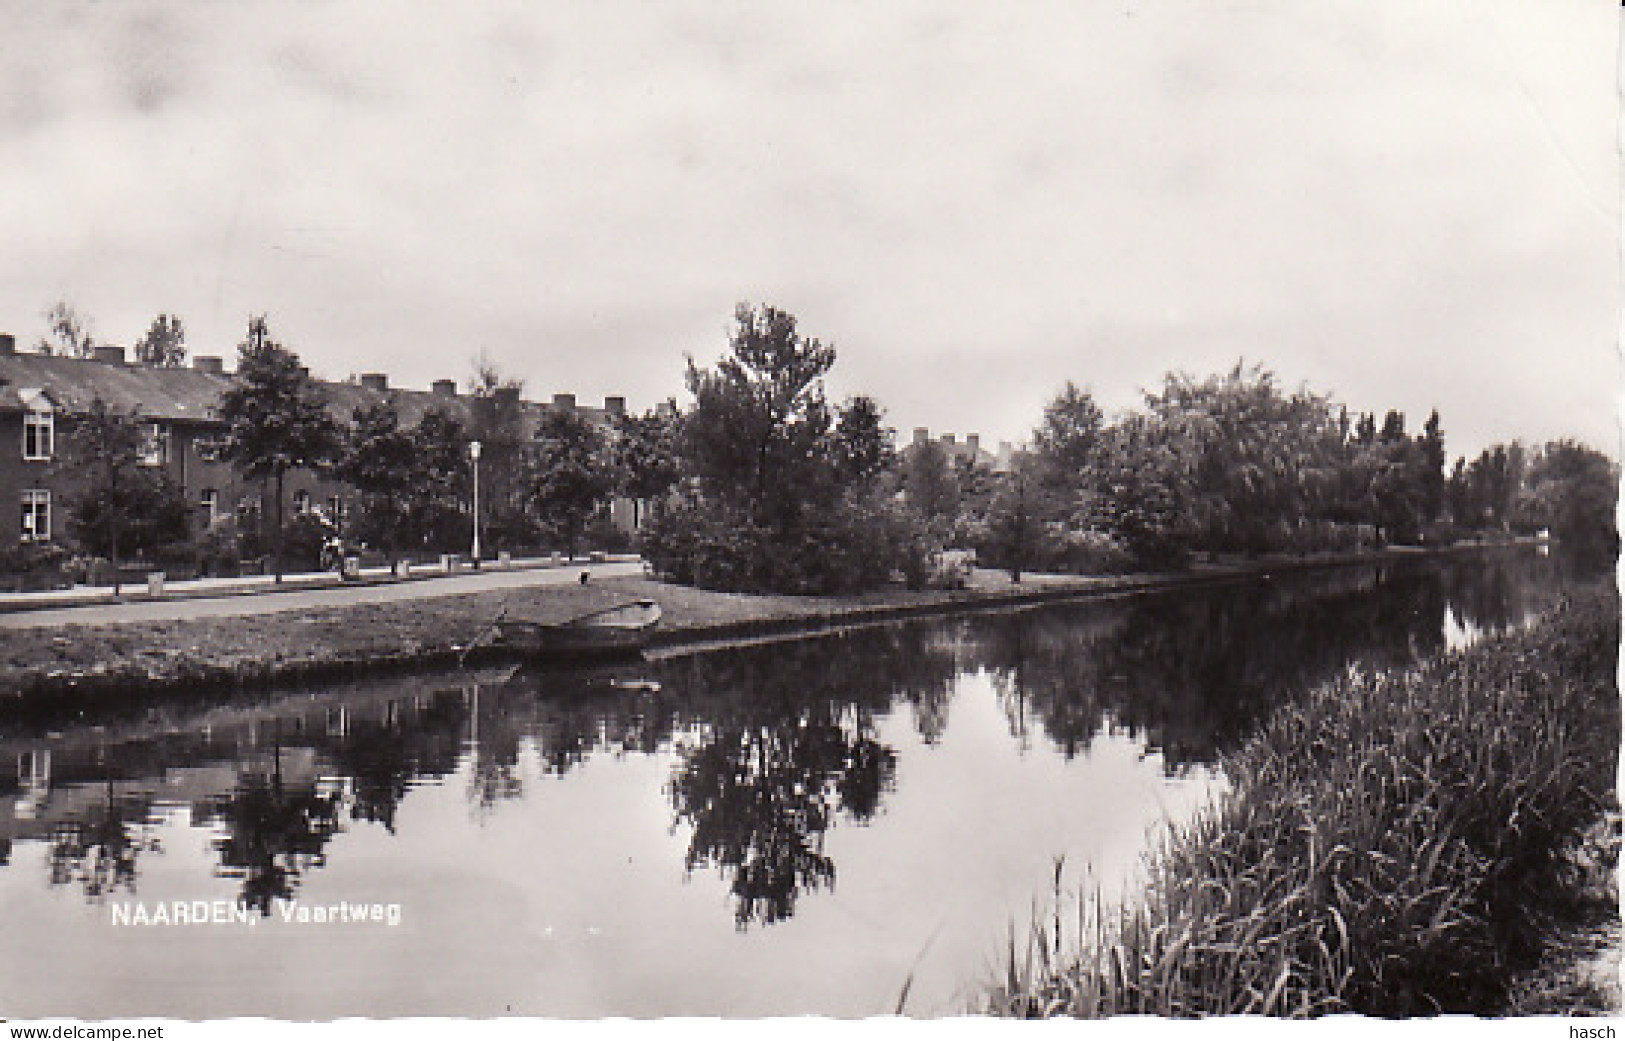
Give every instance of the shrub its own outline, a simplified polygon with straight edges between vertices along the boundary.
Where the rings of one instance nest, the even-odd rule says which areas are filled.
[[[14,545],[0,547],[0,574],[19,574],[60,570],[69,562],[70,555],[65,548],[55,542],[21,542]]]
[[[840,509],[814,512],[787,530],[773,530],[752,523],[748,518],[690,500],[659,512],[639,535],[639,550],[656,570],[676,582],[720,591],[825,595],[854,593],[884,585],[898,572],[911,584],[924,585],[931,543],[913,517],[895,506],[858,503]]]
[[[195,542],[194,549],[197,565],[203,573],[211,575],[236,575],[243,557],[243,545],[235,517],[222,517],[201,534]]]
[[[284,567],[291,570],[315,570],[320,567],[323,543],[335,533],[333,527],[317,513],[296,514],[283,525],[282,554]]]

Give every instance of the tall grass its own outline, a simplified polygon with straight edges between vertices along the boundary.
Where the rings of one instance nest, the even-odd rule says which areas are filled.
[[[1391,1016],[1503,1011],[1513,973],[1535,961],[1564,898],[1561,882],[1563,846],[1613,804],[1620,721],[1615,682],[1620,613],[1612,588],[1567,601],[1537,626],[1407,670],[1352,671],[1279,712],[1223,765],[1232,785],[1212,807],[1148,858],[1149,883],[1140,897],[1117,909],[1085,896],[1075,914],[1035,923],[1024,946],[1012,940],[1005,978],[989,999],[992,1011],[1015,1016],[1148,1014],[1178,1016],[1247,1013],[1295,1017],[1344,1012]]]

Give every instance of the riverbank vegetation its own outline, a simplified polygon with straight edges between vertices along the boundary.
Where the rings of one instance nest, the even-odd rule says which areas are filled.
[[[1093,574],[1179,569],[1200,558],[1359,551],[1389,545],[1447,545],[1463,539],[1496,540],[1545,530],[1566,543],[1605,556],[1618,544],[1611,511],[1618,470],[1606,456],[1568,440],[1530,452],[1517,442],[1493,447],[1447,471],[1446,431],[1436,411],[1412,434],[1401,412],[1361,413],[1307,388],[1288,391],[1263,367],[1244,365],[1204,379],[1173,372],[1134,409],[1108,417],[1089,392],[1069,382],[1047,406],[1026,447],[993,455],[976,443],[919,437],[898,451],[879,404],[862,396],[835,407],[826,400],[822,382],[835,363],[835,349],[800,333],[794,317],[773,307],[739,306],[728,354],[713,368],[688,367],[689,410],[670,409],[660,458],[664,483],[641,482],[654,514],[638,547],[661,572],[681,583],[726,590],[819,593],[849,592],[895,581],[952,583],[952,571],[941,566],[946,551],[968,551],[1017,578],[1029,571]]]
[[[1149,863],[1144,897],[1116,911],[1084,896],[1075,915],[1059,913],[1011,951],[1006,976],[989,1001],[993,1011],[1010,1016],[1204,1015],[1250,1013],[1297,1017],[1343,1012],[1388,1016],[1513,1012],[1520,976],[1538,964],[1556,935],[1594,915],[1618,915],[1611,901],[1586,900],[1569,855],[1589,827],[1618,805],[1614,785],[1621,713],[1615,683],[1619,626],[1619,603],[1612,589],[1589,591],[1530,630],[1493,639],[1411,669],[1355,670],[1276,714],[1252,740],[1222,761],[1231,786],[1197,822],[1173,834]]]

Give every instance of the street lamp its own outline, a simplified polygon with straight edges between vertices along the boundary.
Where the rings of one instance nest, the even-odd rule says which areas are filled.
[[[473,474],[473,533],[471,554],[474,568],[478,569],[481,557],[479,489],[479,461],[482,447],[480,441],[470,441],[469,450]]]

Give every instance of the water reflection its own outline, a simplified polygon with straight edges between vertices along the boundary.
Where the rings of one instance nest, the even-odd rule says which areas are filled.
[[[94,788],[85,789],[88,801],[75,816],[52,821],[49,827],[49,859],[50,881],[53,886],[78,886],[89,900],[97,901],[120,890],[134,891],[138,856],[162,851],[150,828],[152,813],[149,801],[142,798],[123,798],[118,795],[115,782],[109,779],[102,789],[102,798],[98,799]]]
[[[210,803],[207,816],[221,826],[226,834],[213,844],[220,860],[219,875],[243,880],[238,903],[269,917],[275,900],[292,900],[299,877],[324,863],[324,846],[339,829],[340,796],[308,776],[310,769],[298,770],[294,778],[284,776],[280,742],[274,736],[269,769],[252,766],[241,772],[231,793]],[[314,757],[298,756],[312,766]]]
[[[859,823],[872,819],[895,777],[895,752],[874,738],[874,715],[888,710],[895,694],[907,688],[913,670],[943,669],[942,654],[931,654],[915,630],[881,630],[842,639],[791,644],[746,654],[695,657],[670,668],[670,681],[681,690],[728,690],[736,695],[709,710],[695,742],[683,745],[669,790],[677,821],[692,830],[685,868],[714,867],[726,878],[735,900],[737,925],[777,922],[793,915],[797,894],[834,884],[837,868],[824,851],[824,835],[840,816]]]
[[[417,788],[457,779],[476,820],[549,797],[542,778],[561,778],[590,761],[658,757],[668,764],[662,794],[672,832],[686,836],[686,853],[667,868],[724,885],[736,928],[767,926],[797,914],[798,899],[833,888],[840,871],[829,840],[834,828],[885,827],[884,813],[899,784],[899,751],[881,723],[903,719],[929,751],[947,734],[966,677],[983,676],[991,686],[1010,741],[1029,755],[1068,761],[1087,756],[1104,735],[1130,733],[1174,775],[1212,761],[1283,698],[1358,659],[1376,664],[1408,661],[1473,634],[1515,626],[1556,595],[1572,575],[1562,558],[1506,553],[1426,566],[1357,567],[1113,601],[964,616],[648,663],[623,687],[609,674],[556,671],[429,676],[307,690],[199,696],[134,707],[117,701],[68,710],[58,705],[15,705],[4,718],[0,745],[17,770],[0,781],[0,868],[19,843],[48,843],[48,886],[78,889],[91,902],[138,890],[144,864],[166,854],[153,825],[168,807],[185,807],[191,826],[210,829],[212,872],[237,884],[239,900],[265,915],[326,865],[336,837],[362,823],[396,834],[402,806]],[[1023,799],[1077,799],[1077,792],[1037,792]],[[966,821],[962,842],[975,842],[976,822]]]

